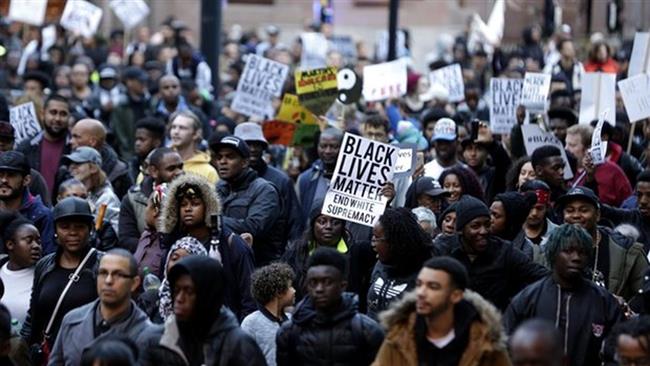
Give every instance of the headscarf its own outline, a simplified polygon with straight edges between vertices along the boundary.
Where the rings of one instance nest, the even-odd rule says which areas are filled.
[[[185,249],[190,255],[207,256],[208,254],[203,244],[195,238],[190,236],[186,236],[176,241],[172,246],[168,253],[165,263],[164,271],[165,275],[163,280],[159,289],[159,296],[160,300],[159,307],[159,312],[162,318],[165,319],[172,314],[173,308],[173,301],[172,297],[166,269],[172,254],[179,249]]]

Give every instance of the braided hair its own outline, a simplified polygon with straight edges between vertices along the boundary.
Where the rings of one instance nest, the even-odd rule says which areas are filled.
[[[431,257],[430,248],[432,244],[432,238],[420,226],[415,215],[405,208],[386,208],[384,214],[379,218],[379,222],[383,228],[385,241],[388,245],[390,253],[393,258],[393,264],[400,270],[408,271],[417,270],[421,268],[424,261]]]

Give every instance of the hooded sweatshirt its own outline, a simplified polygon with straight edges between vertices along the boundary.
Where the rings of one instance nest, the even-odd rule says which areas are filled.
[[[219,179],[218,173],[215,169],[210,163],[210,158],[208,154],[204,152],[199,151],[189,159],[184,161],[183,170],[188,173],[193,173],[205,177],[212,185],[216,184]]]

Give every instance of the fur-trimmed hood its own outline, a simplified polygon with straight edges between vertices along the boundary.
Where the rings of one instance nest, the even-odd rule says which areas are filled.
[[[176,197],[177,193],[182,186],[189,184],[197,188],[204,201],[206,207],[205,222],[208,227],[212,226],[210,220],[211,214],[221,214],[221,205],[214,186],[205,178],[201,176],[189,173],[186,173],[173,180],[167,190],[167,194],[163,202],[157,225],[157,230],[162,233],[167,234],[174,232],[177,229],[179,204]]]

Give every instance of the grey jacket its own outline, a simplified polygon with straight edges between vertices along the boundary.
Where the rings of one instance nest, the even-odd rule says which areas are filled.
[[[57,365],[76,366],[80,364],[82,353],[96,342],[106,337],[117,334],[128,337],[136,343],[142,350],[147,338],[151,337],[153,326],[144,312],[139,309],[135,303],[131,300],[131,312],[125,319],[111,326],[109,330],[95,338],[94,333],[95,312],[99,304],[99,299],[77,308],[68,313],[64,318],[49,359],[48,366]]]

